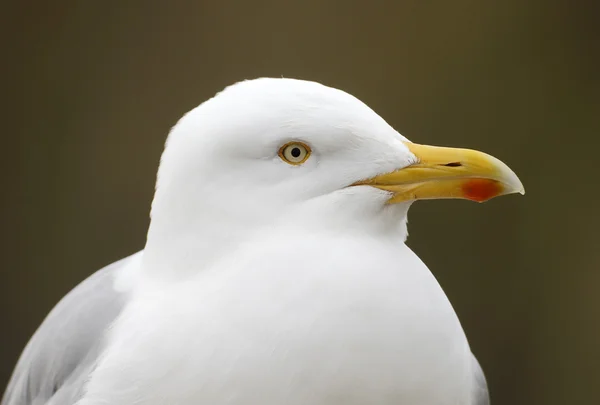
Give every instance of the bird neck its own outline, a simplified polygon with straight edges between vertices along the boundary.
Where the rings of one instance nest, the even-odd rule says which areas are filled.
[[[321,232],[335,232],[339,234],[386,235],[403,243],[407,237],[406,216],[410,203],[391,205],[374,203],[372,193],[381,193],[373,189],[351,194],[341,193],[323,196],[279,211],[280,207],[236,211],[225,205],[205,199],[201,206],[189,202],[157,201],[153,202],[153,216],[148,234],[144,257],[144,271],[162,278],[171,276],[179,278],[194,274],[210,267],[220,260],[231,258],[240,246],[258,237],[264,232],[278,231],[282,235],[296,231],[308,238]],[[387,195],[377,196],[383,201],[387,199]]]
[[[144,263],[143,268],[145,272],[161,277],[183,277],[209,267],[215,262],[235,251],[238,245],[247,238],[256,225],[252,219],[230,213],[221,212],[217,206],[209,209],[205,206],[195,210],[184,209],[180,210],[175,209],[169,210],[169,216],[157,215],[153,216],[148,232],[144,256]]]

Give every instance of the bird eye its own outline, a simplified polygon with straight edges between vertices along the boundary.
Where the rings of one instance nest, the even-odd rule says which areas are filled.
[[[280,158],[284,161],[289,164],[295,165],[299,165],[305,162],[309,157],[311,153],[311,150],[309,146],[303,143],[299,142],[291,142],[282,146],[279,150],[278,154]]]

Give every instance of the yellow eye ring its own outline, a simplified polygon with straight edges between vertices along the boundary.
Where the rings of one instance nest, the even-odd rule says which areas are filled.
[[[292,165],[299,165],[305,162],[309,158],[311,154],[311,150],[309,146],[301,142],[294,141],[287,143],[280,148],[278,152],[279,157],[285,162]]]

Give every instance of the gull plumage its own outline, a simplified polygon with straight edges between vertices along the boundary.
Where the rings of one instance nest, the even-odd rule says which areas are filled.
[[[95,354],[69,392],[78,405],[183,404],[299,404],[330,405],[341,404],[480,405],[488,403],[485,380],[451,304],[427,266],[406,246],[408,209],[414,200],[429,198],[466,198],[478,201],[513,192],[522,192],[522,184],[504,163],[479,152],[413,145],[361,101],[342,91],[308,81],[263,78],[234,84],[185,115],[171,131],[161,160],[146,247],[108,279],[113,291],[104,298],[125,297],[119,310],[94,339]],[[53,328],[48,319],[36,334],[21,360],[2,405],[33,404],[10,399],[21,398],[19,377],[29,373],[37,352],[43,352],[42,335]],[[306,148],[306,161],[291,163],[281,151],[290,143]],[[51,394],[41,403],[55,404]]]

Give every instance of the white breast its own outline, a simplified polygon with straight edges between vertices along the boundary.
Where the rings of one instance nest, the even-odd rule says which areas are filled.
[[[91,379],[86,397],[79,405],[181,404],[342,405],[361,404],[409,405],[468,404],[471,387],[471,357],[469,347],[455,312],[435,279],[423,263],[406,246],[395,241],[355,235],[329,234],[320,236],[271,232],[269,238],[255,241],[211,269],[200,271],[191,279],[141,288],[113,329],[108,352]]]

